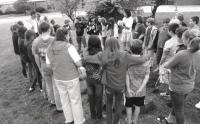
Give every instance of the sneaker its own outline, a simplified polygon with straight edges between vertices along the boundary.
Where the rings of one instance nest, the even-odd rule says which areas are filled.
[[[200,109],[200,102],[196,104],[195,107],[198,109]]]
[[[36,89],[31,87],[30,87],[29,90],[29,92],[32,92]]]
[[[169,97],[170,97],[170,95],[164,92],[165,93],[160,93],[160,96]]]
[[[63,110],[57,110],[56,108],[56,112],[59,113],[63,113]]]
[[[47,100],[47,94],[43,91],[45,90],[40,90],[40,91],[42,94],[45,100],[46,98]]]

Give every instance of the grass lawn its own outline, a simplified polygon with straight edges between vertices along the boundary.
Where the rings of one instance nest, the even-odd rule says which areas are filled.
[[[42,95],[39,91],[39,87],[33,94],[28,92],[29,85],[28,79],[23,78],[21,71],[21,66],[19,57],[14,55],[12,43],[11,38],[11,34],[9,30],[10,24],[4,24],[0,26],[0,51],[1,49],[0,58],[0,117],[0,124],[64,124],[64,118],[63,114],[59,114],[55,113],[55,108],[50,108],[50,107],[46,100],[43,99]],[[165,104],[168,99],[161,97],[157,94],[151,94],[152,86],[155,82],[156,75],[152,73],[152,78],[148,85],[148,91],[147,102],[152,101],[155,106],[151,109],[142,114],[141,119],[140,117],[141,123],[139,124],[160,124],[156,120],[157,117],[161,115],[163,116],[167,116],[170,110]],[[194,108],[194,104],[200,100],[200,83],[196,83],[196,87],[194,91],[189,94],[185,107],[185,111],[187,124],[200,124],[200,111]],[[83,104],[86,120],[86,124],[93,124],[90,119],[89,105],[86,94],[83,94],[82,97]],[[170,17],[172,14],[159,14],[158,18]],[[60,24],[62,24],[64,19],[58,18],[55,20]],[[82,91],[85,87],[85,83],[81,81],[81,85]],[[103,119],[100,124],[106,124]],[[162,87],[159,88],[163,89]]]

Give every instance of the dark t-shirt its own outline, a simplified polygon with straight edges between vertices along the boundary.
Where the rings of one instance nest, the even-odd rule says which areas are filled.
[[[85,25],[82,23],[77,23],[75,24],[76,32],[77,36],[83,36],[84,32]]]
[[[137,23],[135,27],[135,31],[133,37],[134,39],[138,39],[140,35],[145,34],[146,30],[145,26],[144,25],[144,24]],[[143,39],[142,38],[142,40],[143,40]]]

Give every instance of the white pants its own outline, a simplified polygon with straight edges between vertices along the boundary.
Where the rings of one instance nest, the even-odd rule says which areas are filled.
[[[67,81],[63,81],[55,80],[55,82],[57,86],[58,90],[60,94],[61,101],[64,114],[66,120],[66,124],[67,123],[74,121],[74,124],[83,124],[85,120],[84,115],[83,117],[83,112],[81,96],[79,80],[78,78],[73,80]]]
[[[53,89],[55,102],[57,110],[62,110],[62,105],[59,92],[54,80],[53,81]]]

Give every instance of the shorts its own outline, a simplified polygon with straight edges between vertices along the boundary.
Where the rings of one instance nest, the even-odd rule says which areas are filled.
[[[140,106],[138,107],[144,106],[144,102],[145,96],[141,97],[127,97],[126,96],[125,107],[127,107]]]

